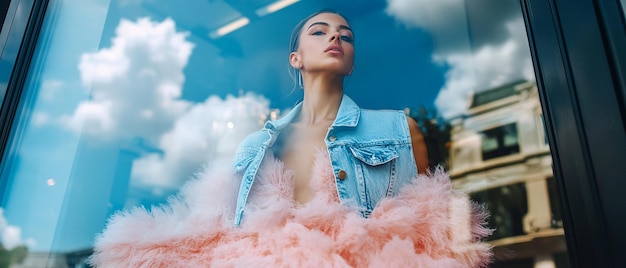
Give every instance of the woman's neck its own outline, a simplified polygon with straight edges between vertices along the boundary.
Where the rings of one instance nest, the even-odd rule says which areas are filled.
[[[301,111],[299,117],[298,122],[309,125],[315,125],[327,123],[331,124],[334,120],[337,114],[343,95],[343,78],[337,79],[337,77],[334,78],[317,77],[313,78],[305,79],[304,84],[304,98]]]

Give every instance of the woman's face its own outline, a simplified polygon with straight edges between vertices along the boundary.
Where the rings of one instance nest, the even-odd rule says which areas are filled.
[[[295,67],[300,69],[304,72],[330,72],[342,75],[349,75],[353,69],[354,51],[354,35],[345,19],[337,14],[329,13],[322,13],[308,20],[302,29],[298,49],[290,55],[291,64]]]

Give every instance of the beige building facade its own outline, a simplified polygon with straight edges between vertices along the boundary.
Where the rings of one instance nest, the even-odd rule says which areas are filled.
[[[535,82],[520,81],[477,93],[470,98],[467,111],[464,115],[452,119],[449,168],[454,187],[469,192],[473,200],[486,204],[491,214],[489,225],[496,230],[490,239],[496,255],[495,267],[568,267],[561,211],[559,204],[557,190],[553,176],[552,159],[544,128],[543,116]]]

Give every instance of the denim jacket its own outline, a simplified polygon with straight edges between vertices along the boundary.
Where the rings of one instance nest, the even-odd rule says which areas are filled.
[[[391,110],[371,110],[361,109],[348,97],[344,94],[335,120],[326,134],[325,141],[335,178],[337,192],[342,204],[357,207],[363,217],[367,217],[382,198],[397,194],[401,187],[417,177],[417,170],[411,144],[411,139],[405,114],[401,111]],[[262,130],[250,134],[239,146],[233,160],[235,173],[242,176],[235,213],[235,226],[239,226],[243,217],[247,200],[258,170],[266,152],[270,152],[278,136],[300,112],[302,103],[298,103],[290,112],[280,119],[266,122]]]

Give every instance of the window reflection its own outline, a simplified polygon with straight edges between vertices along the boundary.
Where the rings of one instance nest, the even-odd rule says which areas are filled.
[[[514,123],[483,131],[481,134],[482,138],[482,156],[483,160],[487,160],[498,157],[514,154],[519,152],[518,136],[517,131],[517,125]]]
[[[473,199],[486,205],[491,213],[489,224],[495,231],[489,238],[492,242],[497,261],[493,267],[533,267],[537,265],[554,265],[562,260],[555,257],[566,252],[561,214],[558,201],[557,189],[552,174],[552,164],[549,149],[546,142],[538,95],[535,83],[531,81],[518,81],[477,93],[470,101],[469,108],[463,116],[452,120],[450,160],[451,165],[450,169],[453,182],[458,188],[469,189]]]
[[[4,216],[4,210],[0,208],[0,267],[8,267],[21,264],[23,263],[28,254],[29,246],[32,246],[33,241],[24,239],[21,234],[21,229],[19,226],[11,225]]]
[[[506,237],[518,236],[524,234],[523,227],[523,217],[528,213],[527,200],[527,192],[524,183],[518,183],[474,193],[471,196],[473,200],[485,204],[492,215],[489,220],[489,226],[495,229],[493,235],[488,238],[494,240]]]
[[[356,69],[347,82],[347,92],[361,107],[376,109],[403,109],[419,123],[425,135],[431,163],[444,165],[451,173],[455,186],[473,192],[476,199],[487,203],[492,211],[491,223],[496,230],[492,240],[539,233],[543,230],[560,228],[561,217],[555,201],[551,164],[521,12],[516,2],[488,0],[447,2],[391,0],[361,1],[270,1],[192,0],[183,5],[164,0],[51,0],[42,31],[50,38],[40,38],[10,143],[0,170],[1,179],[8,181],[2,204],[8,224],[20,230],[20,241],[29,250],[23,266],[38,267],[60,263],[80,265],[89,254],[94,235],[101,231],[109,217],[117,211],[138,206],[148,207],[162,203],[204,165],[228,165],[237,143],[250,132],[285,113],[302,95],[287,71],[288,39],[292,26],[305,15],[322,8],[334,8],[347,15],[356,33]],[[506,247],[520,243],[508,241],[495,246]],[[563,247],[549,252],[566,252]],[[562,233],[550,235],[562,240]]]

